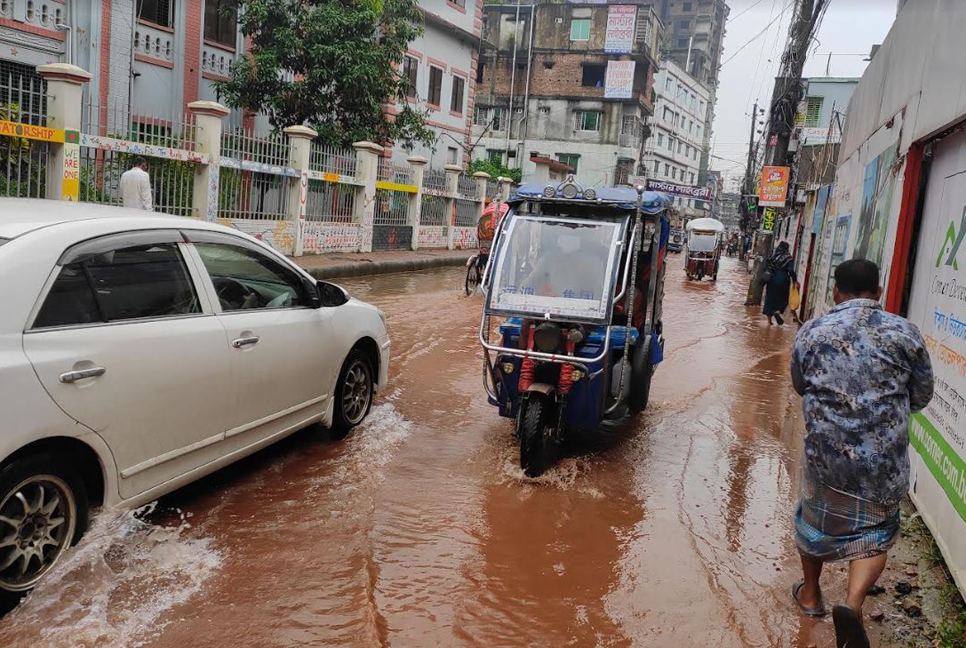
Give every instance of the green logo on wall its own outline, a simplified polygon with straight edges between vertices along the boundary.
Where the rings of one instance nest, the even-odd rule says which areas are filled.
[[[955,226],[955,222],[950,222],[944,241],[937,257],[935,266],[939,268],[941,264],[950,266],[957,271],[959,270],[957,256],[960,248],[966,235],[966,207],[964,207],[962,219],[960,225],[958,234]],[[944,255],[946,258],[945,263],[943,264]]]

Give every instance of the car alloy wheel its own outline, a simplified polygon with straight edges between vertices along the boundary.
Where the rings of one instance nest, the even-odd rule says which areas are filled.
[[[349,367],[344,380],[342,394],[342,405],[345,418],[348,423],[353,426],[359,424],[363,419],[368,411],[372,390],[370,371],[365,362],[361,360],[355,360]]]
[[[55,564],[71,544],[77,521],[77,507],[73,491],[61,477],[49,474],[38,474],[27,478],[5,493],[1,494],[0,509],[0,589],[12,592],[23,592],[32,588]]]

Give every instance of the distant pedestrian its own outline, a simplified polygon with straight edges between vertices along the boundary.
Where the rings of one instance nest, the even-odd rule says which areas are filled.
[[[874,585],[886,565],[887,553],[897,538],[900,520],[900,503],[909,489],[908,426],[910,411],[920,411],[933,396],[933,376],[929,357],[919,330],[904,318],[885,312],[878,302],[882,293],[877,265],[867,260],[850,260],[835,269],[834,307],[828,314],[805,324],[796,337],[790,369],[795,389],[802,396],[806,428],[802,496],[796,512],[795,533],[805,579],[795,585],[791,593],[804,615],[821,616],[826,612],[819,580],[825,561],[850,561],[847,601],[833,609],[838,648],[868,648],[861,610],[868,590]]]
[[[791,285],[793,281],[797,281],[797,277],[793,267],[793,260],[789,252],[788,242],[781,242],[767,263],[765,272],[766,282],[763,312],[771,325],[773,318],[780,325],[785,324],[782,315],[788,306]]]
[[[147,162],[142,156],[134,159],[132,167],[121,176],[120,184],[123,206],[129,208],[139,209],[147,211],[153,211],[152,200],[152,191],[149,174],[147,172]]]

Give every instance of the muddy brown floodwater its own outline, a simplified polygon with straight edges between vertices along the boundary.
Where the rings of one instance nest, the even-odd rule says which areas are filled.
[[[743,302],[747,276],[726,258],[717,284],[687,282],[678,255],[669,261],[665,306],[666,357],[655,376],[650,408],[641,416],[610,427],[536,481],[523,477],[510,423],[487,404],[481,382],[481,354],[476,337],[482,299],[462,296],[462,268],[349,280],[346,288],[387,311],[393,343],[391,385],[377,400],[367,423],[341,443],[311,429],[136,512],[101,511],[70,558],[16,610],[0,621],[0,647],[154,646],[163,648],[333,646],[780,646],[835,645],[830,623],[800,620],[787,594],[799,571],[791,533],[802,429],[786,370],[793,329],[768,328]],[[826,595],[841,594],[841,577]]]

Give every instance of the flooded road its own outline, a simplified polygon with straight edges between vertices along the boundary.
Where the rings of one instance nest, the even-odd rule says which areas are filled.
[[[650,408],[642,415],[606,429],[600,441],[533,481],[522,477],[511,423],[487,405],[481,382],[481,355],[476,337],[482,298],[463,296],[461,268],[344,281],[350,292],[385,309],[393,339],[392,379],[364,425],[341,443],[310,429],[137,512],[102,511],[66,563],[0,624],[0,646],[122,646],[258,648],[300,646],[778,646],[835,645],[830,621],[804,621],[794,612],[788,591],[800,572],[791,533],[802,427],[786,370],[793,328],[769,328],[743,302],[747,276],[726,258],[717,284],[687,282],[678,255],[669,260],[665,305],[666,358],[655,375]],[[828,587],[828,598],[841,594],[842,577]]]

